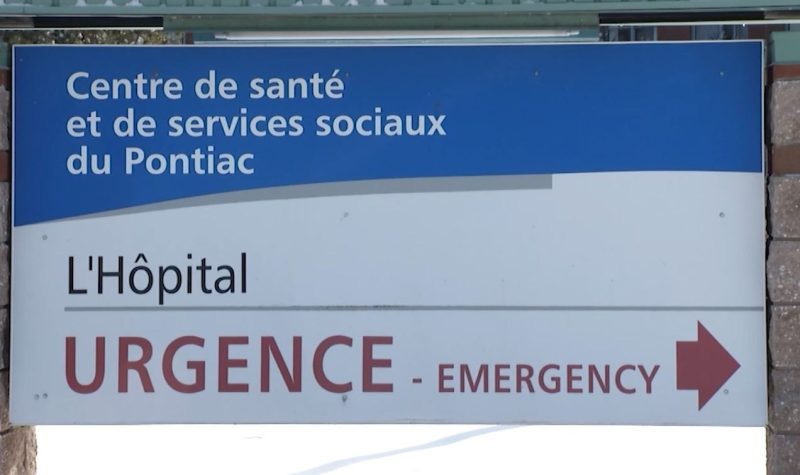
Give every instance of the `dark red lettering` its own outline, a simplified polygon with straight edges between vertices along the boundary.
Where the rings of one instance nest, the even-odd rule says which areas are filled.
[[[475,379],[473,379],[471,372],[467,364],[460,364],[460,392],[465,392],[465,381],[472,393],[477,392],[482,384],[484,393],[488,392],[489,385],[488,376],[488,364],[482,364],[480,365]]]
[[[644,379],[646,384],[646,394],[652,394],[652,383],[661,365],[654,365],[652,372],[648,374],[645,368],[641,365],[639,365],[638,368]]]
[[[637,391],[633,388],[628,388],[623,385],[622,380],[622,374],[626,371],[631,371],[636,370],[636,366],[627,364],[622,366],[616,371],[615,380],[616,386],[619,391],[625,394],[632,394]]]
[[[324,366],[324,358],[327,351],[334,345],[344,345],[352,348],[352,339],[342,335],[336,335],[324,339],[319,345],[315,351],[313,359],[313,370],[316,381],[322,388],[330,392],[337,393],[344,393],[352,390],[352,383],[349,382],[341,384],[332,382],[325,373]]]
[[[183,393],[196,393],[205,390],[205,370],[206,366],[204,361],[187,361],[186,367],[194,372],[194,381],[189,384],[179,381],[174,372],[174,358],[178,350],[185,346],[193,345],[204,348],[204,339],[196,336],[182,336],[172,341],[166,348],[162,360],[162,369],[166,383],[174,390]]]
[[[556,393],[560,392],[561,384],[561,380],[559,376],[553,376],[550,380],[553,384],[553,386],[548,386],[546,379],[547,373],[552,370],[560,371],[560,366],[553,364],[548,364],[543,366],[540,372],[538,377],[539,385],[546,393]]]
[[[122,393],[128,392],[128,375],[131,370],[135,371],[139,376],[143,388],[145,392],[153,392],[154,390],[148,371],[145,365],[152,358],[152,346],[148,339],[140,337],[119,337],[118,380],[118,391]],[[138,360],[130,361],[129,347],[137,346],[142,350],[142,355]]]
[[[101,386],[104,380],[105,368],[105,337],[95,337],[95,367],[94,376],[91,382],[85,385],[80,383],[77,379],[76,372],[76,337],[66,337],[66,378],[69,388],[80,394],[88,394],[97,391]]]
[[[574,373],[574,371],[582,369],[582,365],[568,364],[567,367],[567,393],[582,393],[584,389],[574,386],[574,383],[581,382],[583,378],[579,375]]]
[[[589,378],[588,376],[589,393],[594,393],[594,386],[596,381],[603,393],[610,393],[610,369],[609,365],[604,365],[604,375],[601,376],[596,365],[589,365]]]
[[[445,370],[450,370],[454,369],[454,364],[439,364],[438,369],[438,389],[440,393],[450,393],[454,392],[454,388],[445,386],[445,381],[453,381],[454,378],[452,374],[445,374]]]
[[[392,363],[392,359],[375,359],[373,353],[373,345],[391,345],[394,339],[390,336],[364,336],[363,341],[362,365],[363,383],[363,392],[393,392],[393,385],[390,383],[373,383],[373,368],[391,368]]]
[[[249,343],[249,338],[245,336],[220,336],[219,341],[218,392],[248,392],[250,386],[246,383],[229,383],[229,370],[232,368],[247,368],[247,359],[231,359],[229,356],[229,347],[232,345],[245,345]]]
[[[302,388],[302,337],[298,336],[293,337],[292,358],[293,367],[291,373],[285,360],[274,338],[274,337],[261,337],[261,392],[270,392],[270,355],[273,355],[277,366],[287,388],[291,392],[300,392]]]
[[[510,364],[496,364],[494,367],[494,391],[497,393],[510,393],[510,388],[501,386],[503,381],[510,381],[510,376],[502,374],[502,371],[510,369]]]
[[[522,383],[524,382],[528,388],[528,392],[533,393],[534,389],[531,380],[534,371],[532,366],[525,364],[517,364],[516,367],[516,392],[518,393],[522,392]]]

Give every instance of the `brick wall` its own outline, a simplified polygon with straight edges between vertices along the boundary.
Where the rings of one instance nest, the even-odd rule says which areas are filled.
[[[36,469],[36,443],[34,429],[30,427],[15,427],[10,425],[8,419],[8,391],[10,364],[10,340],[9,301],[10,261],[9,252],[10,230],[10,159],[9,155],[10,131],[10,78],[7,63],[3,62],[0,71],[0,475],[18,475],[34,473]],[[7,44],[1,46],[7,54]]]
[[[767,265],[770,384],[768,441],[768,474],[773,475],[800,474],[800,65],[782,64],[770,67],[769,105],[768,103],[770,175],[768,184],[769,202],[769,240]]]

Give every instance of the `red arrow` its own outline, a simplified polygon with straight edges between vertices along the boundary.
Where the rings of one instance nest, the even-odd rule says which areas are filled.
[[[677,372],[677,390],[698,390],[698,410],[702,409],[705,405],[738,369],[740,365],[703,325],[698,320],[698,336],[697,341],[677,341],[676,346]]]

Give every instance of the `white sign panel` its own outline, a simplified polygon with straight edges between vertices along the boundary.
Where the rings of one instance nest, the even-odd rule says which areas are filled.
[[[765,425],[766,407],[761,108],[761,43],[735,43],[513,46],[264,48],[136,47],[16,47],[15,52],[15,124],[12,314],[12,421],[23,424],[370,422]]]

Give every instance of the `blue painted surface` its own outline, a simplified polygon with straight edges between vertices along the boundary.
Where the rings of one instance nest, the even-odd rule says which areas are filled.
[[[181,198],[245,189],[304,184],[394,178],[607,172],[614,171],[709,171],[761,173],[762,167],[762,75],[761,44],[757,42],[724,43],[398,47],[16,47],[14,57],[14,225],[22,225]],[[125,147],[138,147],[149,153],[188,153],[212,145],[217,153],[252,154],[253,175],[151,175],[140,166],[125,174]],[[249,116],[302,116],[303,133],[296,137],[247,136],[169,137],[168,119],[174,116],[237,116],[244,107]],[[372,115],[378,106],[383,114],[444,116],[444,136],[316,136],[318,115]],[[150,78],[179,78],[185,86],[180,100],[76,100],[67,94],[67,78],[76,71],[85,71],[93,78],[132,78],[139,72]],[[249,99],[249,83],[252,78],[329,77],[336,69],[346,88],[341,99]],[[130,107],[157,120],[157,130],[153,138],[114,136],[110,125]],[[237,99],[197,99],[192,86],[211,69],[239,83]],[[67,168],[67,158],[84,144],[92,154],[111,154],[112,172],[108,175],[72,175]],[[70,138],[66,125],[71,116],[88,116],[94,110],[101,118],[100,137]],[[81,91],[88,90],[88,79],[76,82]]]

